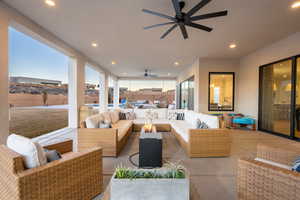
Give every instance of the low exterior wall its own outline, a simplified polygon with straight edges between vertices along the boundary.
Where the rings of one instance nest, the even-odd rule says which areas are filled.
[[[25,107],[38,106],[42,106],[44,105],[43,100],[43,96],[39,94],[9,94],[9,104],[10,104],[14,107]],[[47,98],[47,105],[64,105],[68,104],[68,97],[69,96],[60,94],[58,95],[51,95],[49,94]],[[98,103],[99,103],[99,97],[95,96],[87,96],[86,94],[85,99],[85,103],[89,104]]]

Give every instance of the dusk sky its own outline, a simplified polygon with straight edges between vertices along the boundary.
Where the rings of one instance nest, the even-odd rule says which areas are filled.
[[[12,28],[9,28],[9,70],[10,76],[21,76],[38,78],[55,80],[59,80],[64,82],[64,83],[68,82],[68,57],[56,50]],[[86,70],[86,82],[93,83],[98,83],[98,78],[97,73],[93,70],[87,67]]]
[[[68,83],[68,56],[66,56],[62,53],[30,37],[10,27],[9,32],[9,70],[10,76],[18,76],[38,78],[54,80],[59,80],[64,83]],[[175,89],[175,81],[120,81],[120,87],[127,87],[132,90],[138,90],[141,88],[163,88],[166,90]],[[86,74],[85,78],[87,83],[98,84],[99,81],[98,72],[86,66]]]

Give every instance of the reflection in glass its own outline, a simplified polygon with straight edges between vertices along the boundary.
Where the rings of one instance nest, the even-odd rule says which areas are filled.
[[[261,102],[260,109],[261,107],[260,116],[260,127],[261,129],[286,135],[290,135],[290,129],[291,97],[291,91],[292,87],[291,83],[292,65],[292,60],[282,62],[278,63],[267,66],[261,68],[261,96],[260,98]]]
[[[297,74],[296,81],[297,79],[296,88],[296,111],[295,116],[296,114],[295,129],[295,136],[296,138],[300,138],[300,58],[298,58],[297,61]]]
[[[120,107],[127,108],[131,108],[135,107],[140,108],[175,108],[175,98],[176,80],[119,80]]]
[[[209,110],[212,111],[232,111],[233,109],[233,102],[234,78],[234,73],[210,73],[210,83],[209,88],[210,86],[209,106]]]
[[[191,78],[181,83],[180,86],[181,95],[180,104],[181,107],[179,108],[183,109],[194,110],[194,77]]]

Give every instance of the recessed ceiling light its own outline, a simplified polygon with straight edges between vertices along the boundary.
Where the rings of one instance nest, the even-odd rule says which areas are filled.
[[[170,73],[166,74],[169,76],[172,74]]]
[[[300,1],[298,1],[294,2],[291,6],[291,8],[296,9],[294,8],[299,8],[300,6]]]
[[[50,6],[53,7],[56,5],[55,1],[51,0],[45,0],[45,3]]]
[[[235,44],[231,44],[228,46],[232,49],[236,48],[238,46]]]
[[[93,47],[98,47],[98,44],[94,42],[92,44]]]
[[[174,65],[177,66],[179,65],[179,62],[175,62]]]
[[[117,63],[114,61],[112,61],[111,64],[114,65]]]

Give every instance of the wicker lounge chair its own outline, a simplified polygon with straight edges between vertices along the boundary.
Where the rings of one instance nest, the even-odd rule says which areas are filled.
[[[102,150],[98,148],[91,149],[84,152],[74,153],[70,153],[72,150],[72,141],[68,141],[61,143],[45,147],[48,149],[55,149],[63,153],[63,157],[60,160],[54,161],[43,166],[31,169],[25,169],[22,156],[2,145],[0,147],[0,199],[3,200],[80,200],[89,200],[102,192]]]
[[[240,159],[238,165],[238,169],[237,186],[238,196],[240,200],[300,200],[300,173],[254,160],[255,159]],[[291,166],[295,158],[297,158],[300,154],[300,150],[299,143],[295,145],[290,145],[287,147],[278,146],[274,146],[258,145],[257,152],[257,157],[263,159],[275,162],[281,164]]]

